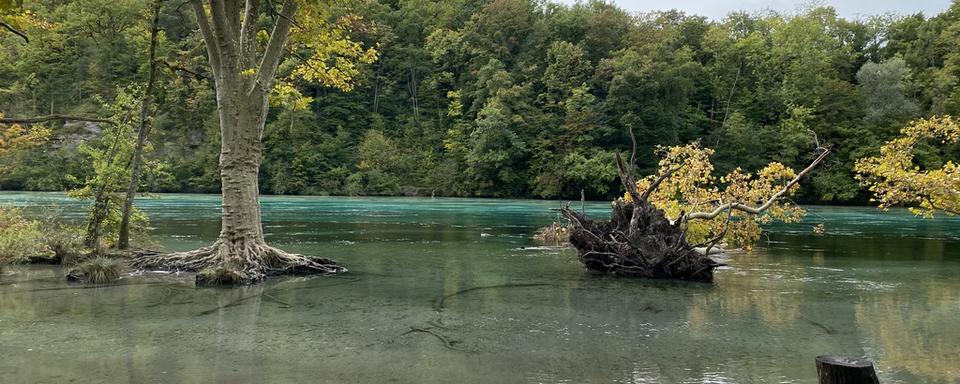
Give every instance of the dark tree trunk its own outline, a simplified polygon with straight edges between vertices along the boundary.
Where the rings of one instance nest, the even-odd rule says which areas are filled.
[[[816,362],[819,380],[819,384],[880,384],[872,362],[864,359],[856,359],[830,355],[816,356]]]
[[[153,9],[153,17],[151,27],[151,37],[149,51],[149,65],[147,86],[141,102],[138,130],[138,137],[131,165],[131,179],[125,196],[119,233],[117,248],[123,250],[129,247],[130,222],[133,208],[133,202],[139,186],[141,176],[143,151],[150,128],[149,116],[151,107],[152,97],[156,79],[157,66],[156,51],[158,40],[160,7],[162,0],[154,0]]]

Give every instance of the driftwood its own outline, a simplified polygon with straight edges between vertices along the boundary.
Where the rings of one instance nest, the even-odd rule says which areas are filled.
[[[785,196],[787,192],[826,157],[830,150],[825,150],[805,169],[761,206],[752,207],[736,202],[722,205],[710,212],[681,213],[676,220],[670,220],[663,211],[648,201],[649,196],[669,176],[679,170],[679,166],[663,170],[644,192],[637,191],[635,171],[636,142],[631,131],[630,136],[634,143],[629,165],[625,165],[620,155],[616,155],[619,177],[630,198],[626,200],[620,199],[614,202],[609,221],[595,221],[567,206],[561,209],[561,214],[570,221],[570,242],[578,249],[578,257],[587,269],[617,276],[690,280],[712,282],[714,269],[723,265],[708,257],[712,248],[722,240],[726,230],[706,244],[691,245],[686,238],[682,223],[698,219],[712,219],[726,212],[728,223],[734,210],[755,214],[761,213]],[[698,252],[696,247],[706,245],[706,252]]]

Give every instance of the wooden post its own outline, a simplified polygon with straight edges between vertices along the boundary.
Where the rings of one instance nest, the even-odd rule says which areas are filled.
[[[865,359],[849,358],[840,356],[828,355],[816,356],[816,362],[819,380],[819,384],[880,384],[872,362]]]

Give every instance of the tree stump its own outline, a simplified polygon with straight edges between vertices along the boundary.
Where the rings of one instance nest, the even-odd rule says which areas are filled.
[[[819,380],[819,384],[880,384],[873,365],[869,360],[830,355],[824,355],[816,357],[816,362]]]

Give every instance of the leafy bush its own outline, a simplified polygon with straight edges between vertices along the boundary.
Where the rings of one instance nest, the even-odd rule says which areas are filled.
[[[84,179],[72,176],[70,178],[83,187],[69,191],[69,196],[83,200],[90,200],[91,204],[84,241],[87,246],[100,250],[113,246],[119,234],[123,203],[131,174],[129,159],[133,157],[136,141],[134,122],[128,117],[140,109],[140,90],[133,88],[119,88],[115,100],[111,103],[101,101],[104,109],[110,112],[113,123],[102,125],[103,130],[99,137],[84,142],[77,148],[84,157],[84,165],[93,172]],[[171,176],[167,165],[161,161],[144,160],[142,172],[142,181],[167,180],[162,183],[169,183]],[[134,208],[131,219],[131,232],[146,227],[148,220],[145,214]],[[152,152],[152,146],[144,147],[144,154]]]
[[[16,208],[6,208],[0,207],[0,266],[20,261],[32,256],[38,256],[48,252],[44,234],[41,230],[39,221],[24,218]]]

